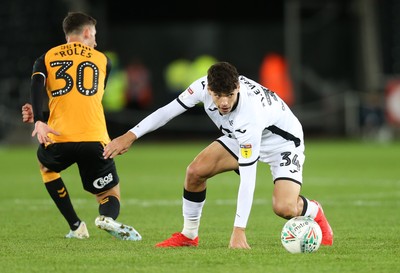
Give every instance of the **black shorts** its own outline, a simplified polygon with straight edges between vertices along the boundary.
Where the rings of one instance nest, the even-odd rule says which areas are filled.
[[[67,142],[65,143],[57,143],[51,144],[46,147],[40,144],[37,153],[38,160],[47,168],[52,171],[59,173],[75,163],[77,164],[81,178],[82,183],[85,190],[94,194],[100,193],[113,187],[119,183],[119,178],[116,169],[115,163],[113,159],[104,159],[102,154],[104,146],[99,142]]]

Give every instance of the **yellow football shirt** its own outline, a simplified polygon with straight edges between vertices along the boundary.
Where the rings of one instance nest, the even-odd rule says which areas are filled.
[[[107,130],[102,100],[107,77],[107,67],[108,59],[103,53],[78,42],[73,42],[60,45],[49,50],[44,56],[44,65],[37,65],[46,71],[34,70],[33,74],[38,73],[42,73],[47,76],[45,86],[49,101],[49,105],[50,115],[48,121],[49,126],[61,134],[58,136],[51,134],[50,137],[56,142],[72,142],[99,141],[107,144],[110,140]]]

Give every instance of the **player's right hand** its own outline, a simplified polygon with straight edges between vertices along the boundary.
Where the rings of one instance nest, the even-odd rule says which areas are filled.
[[[108,143],[104,149],[103,155],[104,159],[113,158],[118,155],[120,155],[128,151],[133,142],[137,139],[136,135],[130,131],[129,131],[124,134],[114,139],[109,143]]]
[[[25,123],[33,123],[34,119],[33,114],[32,105],[28,103],[25,103],[22,107],[22,121]]]

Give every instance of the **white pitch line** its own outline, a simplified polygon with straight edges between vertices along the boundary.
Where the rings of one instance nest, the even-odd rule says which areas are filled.
[[[129,206],[152,207],[177,206],[182,206],[182,199],[166,200],[153,200],[131,199],[124,199],[120,202],[122,206]],[[15,199],[14,202],[15,205],[29,205],[29,207],[37,207],[53,205],[53,201],[50,199],[36,199],[32,200],[24,199]],[[216,200],[206,200],[206,204],[212,204],[216,205],[225,206],[236,205],[236,200],[232,199],[218,199]],[[78,206],[92,204],[96,204],[94,200],[86,199],[72,199],[73,204]],[[265,205],[271,202],[264,199],[254,199],[253,205]]]
[[[123,199],[120,206],[139,207],[154,207],[177,206],[182,206],[182,199],[162,200],[140,199]],[[21,206],[31,210],[36,210],[55,205],[50,198],[48,199],[14,199],[15,206]],[[353,200],[346,202],[342,201],[340,206],[347,205],[359,207],[370,207],[372,206],[377,207],[384,206],[388,205],[388,202],[377,200],[370,200],[360,199],[358,200]],[[236,206],[236,199],[206,199],[206,205],[227,206]],[[98,206],[94,199],[86,199],[78,198],[76,199],[72,199],[73,204],[77,207],[90,206]],[[253,206],[258,206],[271,205],[271,201],[266,199],[253,199]],[[398,205],[400,201],[396,201],[395,204]],[[325,203],[330,203],[332,202],[323,202]]]

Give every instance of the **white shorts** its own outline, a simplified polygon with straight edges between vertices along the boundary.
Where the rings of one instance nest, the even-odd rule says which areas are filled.
[[[302,185],[302,178],[303,166],[305,159],[304,148],[303,144],[297,147],[291,142],[288,142],[288,145],[284,146],[280,146],[278,150],[272,151],[266,151],[261,148],[259,161],[265,163],[269,164],[272,176],[274,182],[279,179],[290,180],[298,184]],[[238,143],[236,139],[230,138],[224,135],[218,138],[218,141],[233,155],[238,159],[239,151]]]

